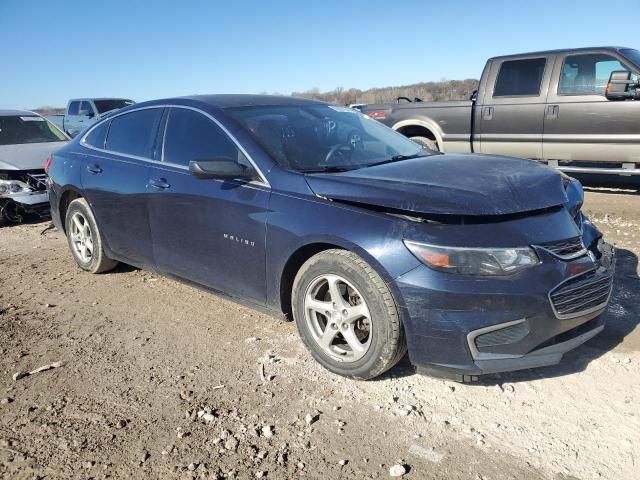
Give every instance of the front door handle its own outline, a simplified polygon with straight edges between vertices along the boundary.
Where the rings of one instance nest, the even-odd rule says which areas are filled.
[[[91,165],[88,165],[86,168],[88,172],[94,175],[102,173],[102,169],[99,165],[95,164]]]
[[[164,190],[170,188],[170,184],[163,178],[159,178],[161,179],[151,179],[148,184],[151,187],[158,190]]]
[[[545,118],[552,119],[557,119],[559,115],[559,105],[547,105],[545,109]]]
[[[486,106],[488,107],[483,107],[482,112],[482,119],[485,120],[492,120],[494,111],[494,107]]]

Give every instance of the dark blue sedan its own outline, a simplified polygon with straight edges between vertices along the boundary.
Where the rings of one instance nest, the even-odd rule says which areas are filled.
[[[133,105],[104,118],[51,157],[47,163],[53,221],[65,234],[78,267],[92,273],[106,272],[122,262],[169,275],[292,317],[303,341],[317,361],[331,371],[353,378],[370,379],[392,367],[408,352],[411,363],[422,370],[466,379],[482,374],[548,365],[604,329],[601,318],[612,290],[613,251],[581,211],[583,195],[580,183],[534,161],[502,157],[432,152],[353,109],[289,97],[241,95],[210,95],[160,100]]]

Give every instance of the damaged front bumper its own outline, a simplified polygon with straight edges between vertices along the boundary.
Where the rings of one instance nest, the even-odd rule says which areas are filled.
[[[470,380],[482,375],[558,364],[565,353],[577,347],[599,333],[604,327],[602,314],[606,309],[612,289],[615,262],[614,249],[601,240],[594,241],[585,255],[569,260],[561,260],[543,251],[539,252],[542,261],[539,267],[510,279],[476,279],[436,272],[423,265],[396,280],[404,300],[403,311],[411,361],[421,372],[462,380]]]
[[[12,182],[16,182],[23,186],[23,191],[0,193],[0,221],[16,223],[22,221],[23,214],[37,214],[41,216],[49,213],[49,196],[46,185],[44,174],[28,173],[21,174],[19,172],[13,176],[16,178],[3,179],[4,183]]]

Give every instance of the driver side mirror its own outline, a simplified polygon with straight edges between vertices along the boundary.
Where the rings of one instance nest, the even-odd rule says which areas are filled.
[[[620,70],[618,71],[613,71],[611,74],[605,90],[605,97],[610,100],[640,99],[640,91],[638,91],[638,82],[632,79],[632,72],[624,70]]]
[[[192,175],[200,179],[219,179],[226,180],[230,179],[250,181],[256,179],[256,173],[252,168],[245,166],[229,158],[221,158],[212,160],[203,160],[191,161],[189,164],[189,170]]]

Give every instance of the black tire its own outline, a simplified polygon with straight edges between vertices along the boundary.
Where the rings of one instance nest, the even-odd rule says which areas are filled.
[[[423,136],[414,136],[409,138],[416,143],[417,143],[434,151],[440,151],[438,147],[438,145],[436,141]]]
[[[79,198],[72,201],[68,206],[65,219],[65,229],[70,250],[74,259],[79,267],[84,270],[94,274],[101,273],[111,270],[117,266],[118,262],[107,257],[104,251],[102,238],[94,216],[87,202],[84,198]],[[82,224],[87,227],[92,241],[92,249],[90,257],[85,259],[79,251],[72,237],[74,229],[72,223],[77,214],[87,222]]]
[[[321,252],[310,258],[299,270],[293,284],[292,299],[294,316],[300,336],[313,357],[325,368],[339,375],[355,379],[366,380],[376,377],[394,366],[407,353],[404,332],[399,316],[397,307],[390,290],[380,276],[360,257],[354,253],[346,250],[333,249]],[[309,290],[317,279],[325,275],[336,275],[348,281],[358,292],[370,313],[370,332],[371,340],[363,357],[352,361],[338,360],[322,348],[314,337],[308,319],[305,304],[305,299]],[[330,328],[328,318],[325,329]]]

